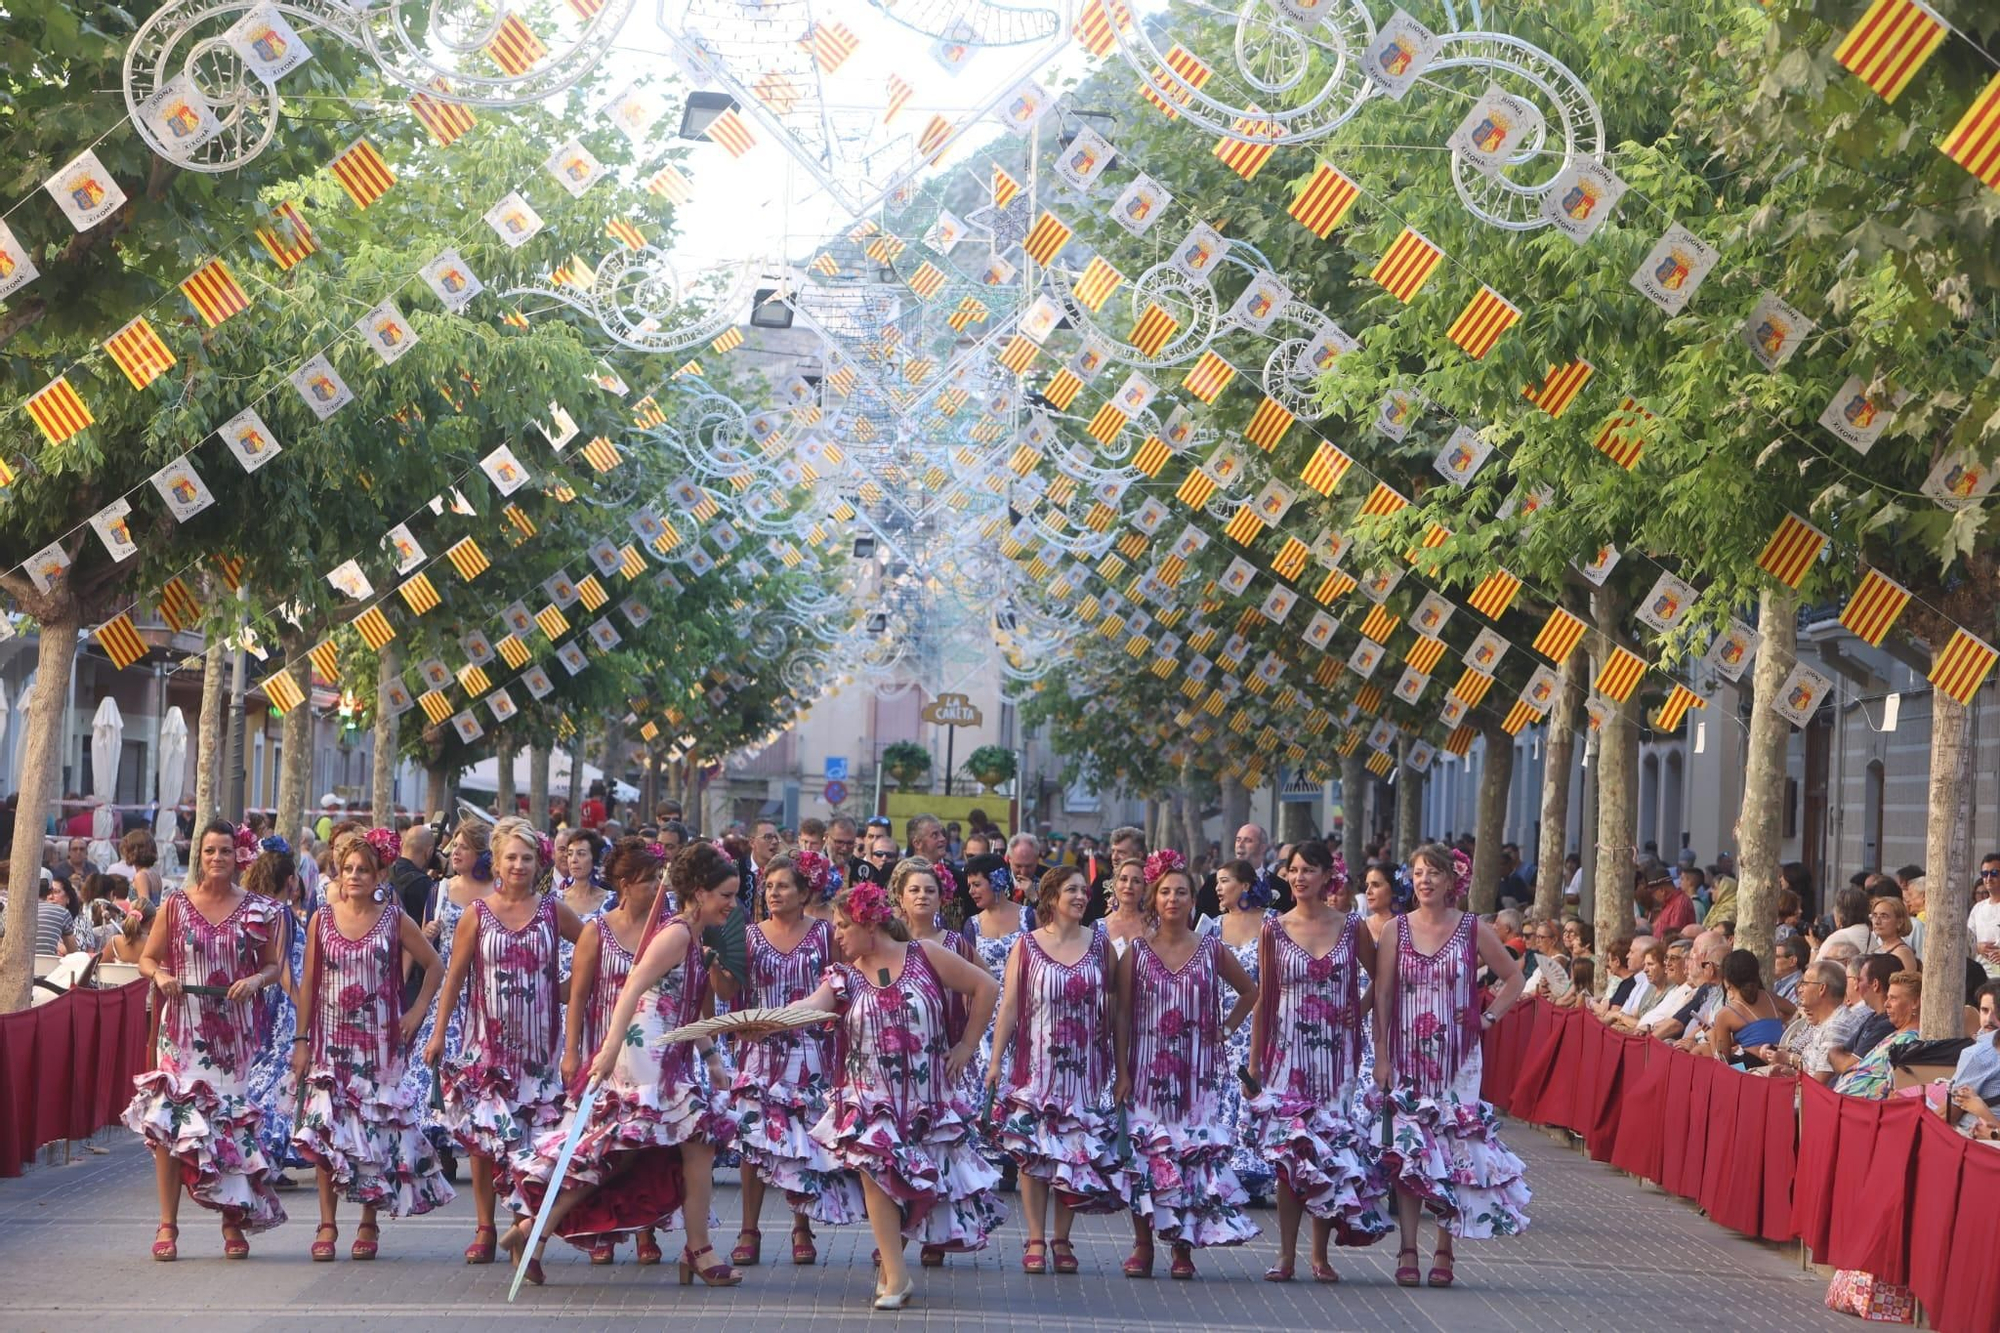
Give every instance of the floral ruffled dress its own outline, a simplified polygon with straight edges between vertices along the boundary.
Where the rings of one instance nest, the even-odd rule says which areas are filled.
[[[466,983],[468,994],[460,1055],[444,1060],[441,1073],[444,1124],[468,1151],[490,1159],[503,1180],[512,1154],[541,1130],[561,1119],[566,1094],[560,1079],[561,1044],[558,987],[559,935],[554,897],[543,896],[529,920],[519,930],[506,929],[484,898],[470,908],[477,920],[476,951]]]
[[[266,1155],[276,1167],[306,1164],[291,1143],[293,1113],[296,1106],[296,1089],[290,1071],[294,1037],[297,1033],[297,1008],[282,987],[272,987],[264,996],[270,1017],[263,1029],[264,1036],[248,1080],[248,1094],[262,1116],[261,1136]],[[285,965],[294,988],[302,979],[308,918],[294,913],[288,905],[276,904],[277,928],[286,934]]]
[[[1246,1022],[1226,1038],[1222,1104],[1232,1148],[1228,1165],[1251,1198],[1271,1198],[1275,1177],[1272,1165],[1257,1148],[1253,1139],[1254,1117],[1235,1071],[1248,1065],[1253,1025]],[[1253,985],[1258,981],[1260,938],[1253,938],[1239,947],[1222,942],[1244,969]],[[1276,913],[1265,909],[1263,921],[1275,920]]]
[[[825,1026],[777,1032],[759,1040],[735,1042],[736,1070],[729,1098],[740,1154],[770,1186],[782,1189],[794,1210],[806,1209],[828,1188],[829,1178],[839,1169],[809,1130],[825,1111],[834,1037]],[[819,977],[833,956],[831,924],[815,919],[791,950],[777,949],[758,924],[748,927],[749,1007],[778,1007],[801,1002],[816,989]],[[822,1211],[838,1211],[843,1196],[835,1183],[835,1196]],[[826,1219],[837,1223],[864,1220],[858,1216]]]

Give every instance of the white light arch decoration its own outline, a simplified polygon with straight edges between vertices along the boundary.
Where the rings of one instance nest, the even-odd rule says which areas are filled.
[[[605,335],[621,345],[648,354],[673,355],[705,344],[736,325],[752,294],[755,275],[763,271],[760,265],[748,261],[708,270],[708,277],[722,279],[705,290],[681,282],[666,252],[649,244],[637,250],[615,248],[598,263],[591,287],[582,291],[547,279],[498,291],[503,298],[533,297],[561,302],[595,322]]]

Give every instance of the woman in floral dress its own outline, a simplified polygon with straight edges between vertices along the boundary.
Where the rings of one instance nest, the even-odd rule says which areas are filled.
[[[303,1031],[295,1037],[292,1071],[301,1095],[293,1144],[316,1167],[320,1220],[309,1254],[318,1263],[335,1258],[337,1199],[343,1196],[363,1209],[350,1255],[357,1260],[375,1259],[379,1241],[378,1212],[397,1217],[420,1215],[454,1198],[404,1086],[406,1054],[442,977],[435,951],[391,894],[379,892],[380,856],[367,837],[349,834],[333,847],[338,879],[311,931],[300,997]],[[405,956],[425,971],[418,995],[408,1012],[400,1003]]]
[[[493,891],[494,883],[487,825],[469,820],[456,831],[447,851],[448,878],[433,888],[430,919],[422,924],[423,933],[439,954],[441,975],[449,970],[457,927],[466,910]],[[404,1077],[412,1102],[418,1109],[426,1135],[439,1151],[449,1177],[456,1178],[455,1143],[437,1096],[437,1066],[424,1059],[410,1060]],[[455,1061],[461,1053],[464,1013],[457,1009],[446,1017],[443,1061]],[[414,1050],[426,1050],[436,1029],[440,1007],[435,1000],[426,1014]]]
[[[1035,928],[1033,908],[1015,900],[1013,882],[1003,857],[991,853],[970,858],[965,865],[969,896],[976,909],[964,922],[964,935],[979,962],[998,983],[1003,982],[1006,963],[1021,935]],[[993,1035],[990,1027],[982,1034],[980,1052],[971,1077],[975,1086],[983,1088],[993,1057]],[[1004,1169],[1011,1171],[1012,1158],[996,1150],[996,1155],[1004,1160]]]
[[[709,844],[693,844],[674,860],[672,878],[678,916],[656,907],[651,930],[622,989],[590,1068],[596,1095],[548,1223],[566,1238],[616,1235],[644,1228],[672,1229],[684,1219],[687,1241],[679,1261],[679,1281],[727,1287],[741,1282],[741,1272],[715,1260],[708,1230],[715,1146],[729,1140],[735,1129],[720,1100],[694,1072],[698,1045],[715,1085],[725,1083],[713,1043],[665,1043],[667,1033],[701,1018],[709,1000],[712,953],[701,945],[702,929],[722,924],[736,905],[738,866]],[[515,1159],[514,1223],[502,1245],[519,1261],[571,1127],[567,1117],[532,1140]],[[530,1283],[544,1280],[538,1253],[525,1270]]]
[[[523,819],[509,817],[498,821],[490,836],[499,874],[494,892],[465,910],[453,935],[452,958],[437,1004],[446,1027],[434,1026],[424,1058],[435,1065],[443,1058],[449,1024],[463,994],[469,996],[460,1056],[440,1068],[445,1122],[471,1161],[477,1232],[464,1254],[467,1264],[493,1263],[497,1231],[494,1224],[498,1192],[507,1189],[510,1154],[561,1118],[565,1092],[560,1079],[559,942],[578,938],[582,923],[552,895],[539,895],[534,887],[549,858],[545,839]]]
[[[735,1043],[736,1072],[730,1098],[742,1159],[743,1221],[730,1263],[749,1266],[761,1262],[761,1212],[767,1187],[782,1189],[792,1209],[791,1254],[794,1264],[811,1264],[818,1258],[808,1213],[835,1168],[825,1149],[810,1136],[811,1124],[823,1114],[832,1054],[831,1032],[821,1027],[783,1031]],[[776,856],[764,866],[761,885],[768,917],[747,927],[749,990],[742,1007],[775,1008],[800,1002],[813,992],[833,955],[831,923],[805,914],[825,887],[829,867],[824,858],[810,852]]]
[[[297,986],[303,971],[308,917],[300,901],[301,889],[294,859],[282,838],[268,838],[242,877],[245,889],[275,903],[284,960],[279,986],[265,997],[271,1014],[248,1081],[248,1093],[262,1116],[262,1141],[265,1155],[275,1169],[305,1164],[291,1144],[292,1117],[296,1102],[296,1088],[290,1073],[297,1014]],[[275,1175],[274,1187],[285,1190],[296,1186],[287,1176]]]
[[[1203,920],[1202,927],[1219,935],[1220,942],[1249,978],[1253,986],[1258,984],[1260,942],[1265,923],[1276,917],[1270,909],[1269,885],[1258,877],[1249,860],[1233,860],[1220,865],[1215,876],[1220,916]],[[1271,1199],[1275,1178],[1273,1168],[1252,1140],[1252,1116],[1237,1071],[1248,1069],[1253,1026],[1247,1023],[1228,1032],[1225,1056],[1227,1075],[1223,1082],[1222,1097],[1232,1149],[1229,1164],[1255,1207]]]
[[[1123,1267],[1128,1277],[1151,1276],[1155,1236],[1167,1239],[1174,1249],[1170,1277],[1194,1278],[1193,1248],[1242,1244],[1260,1230],[1242,1214],[1248,1197],[1230,1167],[1231,1127],[1221,1095],[1224,1084],[1237,1082],[1225,1059],[1225,1031],[1234,1032],[1250,1014],[1256,998],[1256,985],[1215,933],[1194,930],[1194,884],[1178,853],[1166,849],[1148,857],[1146,912],[1155,929],[1135,941],[1119,964],[1118,992],[1124,997],[1116,1023],[1118,1077],[1112,1101],[1129,1109],[1129,1131],[1135,1160],[1130,1182],[1135,1248]],[[1236,991],[1236,1001],[1225,1019],[1220,1004],[1220,981]]]
[[[1524,987],[1520,967],[1491,928],[1457,907],[1471,878],[1469,859],[1437,843],[1418,848],[1410,865],[1415,900],[1410,911],[1382,933],[1375,972],[1377,1030],[1385,1035],[1375,1072],[1376,1085],[1386,1096],[1392,1136],[1382,1155],[1382,1167],[1394,1184],[1401,1237],[1395,1281],[1405,1287],[1419,1284],[1417,1238],[1420,1206],[1438,1219],[1438,1233],[1429,1285],[1449,1286],[1453,1279],[1451,1239],[1517,1234],[1526,1227],[1529,1196],[1521,1161],[1501,1144],[1492,1107],[1480,1098],[1481,1033],[1512,1007]],[[1482,963],[1499,982],[1483,1013],[1477,1005],[1476,978]]]
[[[1001,1086],[1001,1060],[995,1060],[987,1075],[988,1087],[999,1092],[994,1107],[998,1143],[1013,1156],[1019,1172],[1026,1237],[1022,1262],[1025,1273],[1046,1273],[1076,1273],[1079,1267],[1069,1240],[1074,1214],[1112,1212],[1125,1206],[1125,1173],[1113,1145],[1111,1094],[1116,962],[1105,931],[1084,925],[1091,890],[1080,868],[1056,867],[1042,876],[1036,908],[1043,925],[1021,937],[1009,959],[994,1037],[994,1050],[1007,1052],[1006,1085]],[[1054,1198],[1054,1237],[1045,1239],[1051,1194]]]
[[[810,1133],[849,1174],[822,1192],[814,1207],[815,1220],[827,1221],[838,1209],[867,1215],[881,1262],[873,1307],[885,1310],[903,1309],[914,1290],[902,1253],[908,1238],[946,1250],[982,1249],[1006,1212],[993,1191],[999,1175],[976,1151],[968,1108],[959,1093],[999,991],[985,971],[935,943],[909,942],[882,886],[863,882],[835,897],[835,943],[843,960],[829,965],[817,990],[803,1003],[839,1014],[835,1032],[835,1080],[825,1112]],[[955,1043],[947,1039],[947,1000],[961,997],[968,1015],[964,1034]]]
[[[1148,928],[1142,907],[1146,891],[1144,861],[1137,857],[1128,857],[1116,863],[1110,883],[1108,909],[1099,923],[1115,958],[1122,957],[1132,940],[1143,936]]]
[[[171,894],[158,913],[138,968],[156,986],[159,1017],[158,1067],[135,1079],[136,1094],[122,1116],[125,1124],[145,1139],[155,1158],[160,1221],[152,1252],[157,1261],[177,1258],[179,1196],[183,1184],[198,1204],[221,1213],[225,1258],[248,1258],[246,1235],[280,1225],[287,1216],[268,1179],[274,1169],[260,1142],[261,1117],[248,1095],[247,1081],[264,1023],[262,992],[277,983],[281,968],[276,904],[235,886],[237,832],[223,820],[206,825],[197,839],[195,882]],[[223,994],[190,994],[189,986],[223,990]]]
[[[1265,1280],[1290,1282],[1295,1269],[1298,1228],[1303,1213],[1313,1217],[1311,1267],[1316,1283],[1338,1282],[1328,1254],[1329,1241],[1366,1246],[1389,1230],[1384,1187],[1370,1147],[1352,1115],[1363,1048],[1362,972],[1370,969],[1365,931],[1358,916],[1332,907],[1333,861],[1323,842],[1307,840],[1294,847],[1282,868],[1290,877],[1295,906],[1266,924],[1259,945],[1259,991],[1248,1072],[1261,1089],[1251,1100],[1253,1139],[1276,1173],[1280,1252]]]
[[[562,1077],[565,1088],[578,1088],[582,1071],[602,1046],[617,1004],[644,943],[662,891],[660,880],[669,853],[663,845],[635,837],[624,838],[606,859],[603,873],[617,895],[614,905],[585,918],[585,928],[574,946],[572,984],[564,1013],[565,1037]],[[657,1265],[663,1256],[652,1226],[636,1230],[636,1257],[641,1266]],[[589,1237],[587,1246],[593,1265],[611,1264],[621,1234],[612,1232]]]

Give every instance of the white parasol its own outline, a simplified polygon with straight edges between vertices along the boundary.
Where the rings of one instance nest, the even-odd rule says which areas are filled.
[[[115,813],[112,807],[122,749],[124,722],[114,699],[107,697],[101,701],[93,718],[91,738],[92,780],[91,790],[95,805],[92,817],[91,860],[101,867],[111,864],[117,858],[112,839]]]
[[[160,729],[159,750],[158,806],[154,825],[160,860],[158,868],[162,883],[173,883],[178,868],[173,840],[177,825],[177,807],[183,794],[188,743],[188,729],[181,707],[173,706],[168,709]]]
[[[4,682],[0,682],[0,746],[4,746],[7,730],[9,713]],[[4,750],[0,750],[0,755],[4,755]]]

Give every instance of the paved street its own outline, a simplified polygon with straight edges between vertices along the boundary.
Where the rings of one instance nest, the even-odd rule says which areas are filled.
[[[257,1254],[247,1263],[225,1263],[210,1215],[184,1207],[181,1262],[160,1266],[148,1258],[154,1217],[150,1165],[127,1134],[102,1135],[111,1152],[0,1182],[0,1330],[200,1328],[211,1332],[319,1327],[430,1329],[508,1328],[555,1317],[597,1329],[657,1330],[666,1316],[698,1313],[710,1329],[832,1329],[878,1320],[931,1329],[1114,1329],[1167,1323],[1216,1330],[1579,1330],[1640,1324],[1670,1329],[1853,1329],[1853,1323],[1822,1308],[1824,1281],[1799,1271],[1795,1257],[1716,1228],[1692,1210],[1524,1127],[1513,1126],[1509,1141],[1526,1160],[1535,1194],[1532,1230],[1520,1238],[1461,1247],[1456,1289],[1406,1291],[1392,1285],[1393,1245],[1338,1255],[1339,1287],[1263,1283],[1270,1245],[1202,1254],[1200,1282],[1166,1281],[1164,1250],[1154,1282],[1128,1281],[1118,1270],[1129,1244],[1122,1219],[1083,1218],[1075,1238],[1084,1269],[1079,1278],[1029,1277],[1019,1272],[1020,1229],[1011,1223],[994,1249],[918,1276],[918,1300],[900,1316],[868,1310],[870,1240],[863,1229],[823,1232],[817,1267],[759,1266],[734,1290],[679,1289],[670,1267],[638,1269],[625,1248],[616,1267],[595,1269],[568,1247],[551,1247],[550,1285],[505,1303],[506,1269],[466,1267],[458,1257],[471,1232],[469,1205],[385,1227],[382,1259],[365,1267],[345,1259],[355,1211],[345,1209],[339,1262],[314,1266],[306,1256],[314,1205],[309,1190],[286,1195],[291,1224],[252,1240]],[[737,1201],[734,1187],[718,1189],[719,1239],[733,1235]],[[768,1212],[766,1256],[783,1257],[784,1220]]]

